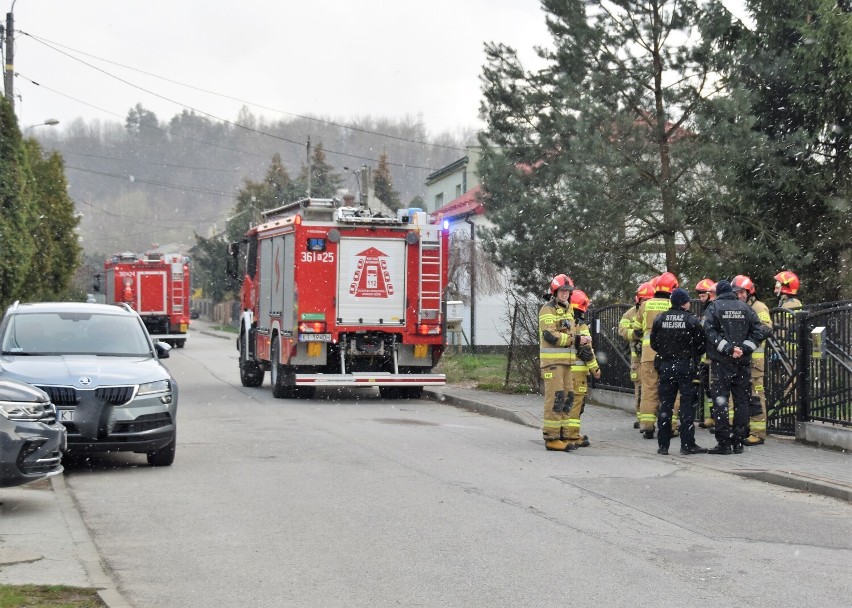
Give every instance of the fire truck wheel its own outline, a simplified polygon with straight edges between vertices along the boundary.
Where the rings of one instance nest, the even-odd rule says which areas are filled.
[[[272,393],[275,398],[295,398],[298,396],[294,382],[294,375],[292,371],[287,369],[287,367],[278,363],[279,359],[279,346],[277,338],[273,338],[270,357],[270,379],[272,387]]]
[[[240,359],[239,363],[240,369],[240,377],[242,385],[246,387],[258,387],[262,385],[264,377],[264,372],[256,361],[248,359],[247,342],[243,334],[239,340],[240,348]]]
[[[380,386],[379,389],[380,397],[384,399],[397,399],[402,398],[401,394],[401,390],[399,387],[387,386]]]
[[[405,389],[403,389],[404,393],[404,398],[413,399],[420,399],[423,394],[423,386],[416,386],[414,387],[408,387]]]
[[[175,346],[178,348],[184,348],[186,340],[184,339],[180,339],[175,341]]]
[[[169,466],[173,464],[175,456],[176,446],[176,437],[173,437],[172,441],[165,447],[155,452],[147,453],[147,460],[150,466]]]

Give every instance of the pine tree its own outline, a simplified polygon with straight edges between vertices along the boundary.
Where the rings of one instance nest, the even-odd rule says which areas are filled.
[[[373,187],[376,197],[389,208],[395,211],[401,207],[398,193],[393,186],[393,180],[388,163],[387,153],[383,152],[380,157],[377,168],[373,174]]]
[[[60,154],[52,151],[45,159],[37,140],[30,139],[25,142],[26,152],[32,172],[32,192],[38,208],[38,216],[32,232],[36,248],[36,254],[24,284],[27,299],[48,300],[67,299],[72,278],[81,259],[81,251],[76,230],[79,223],[74,204],[67,193],[67,182],[64,170],[64,162]]]
[[[487,64],[482,75],[484,98],[482,113],[488,126],[481,139],[484,150],[479,166],[488,216],[497,226],[488,236],[489,247],[500,264],[511,270],[519,287],[537,294],[553,274],[567,271],[580,285],[596,292],[596,301],[634,291],[637,282],[666,269],[676,273],[687,271],[682,244],[689,244],[708,201],[721,194],[702,174],[702,142],[693,129],[697,104],[713,92],[709,85],[709,61],[685,42],[698,7],[696,1],[572,0],[543,0],[548,27],[553,39],[552,48],[538,51],[547,66],[535,72],[525,71],[514,49],[497,44],[486,45]]]
[[[342,183],[342,179],[338,174],[334,172],[334,167],[327,162],[323,144],[319,143],[315,148],[311,157],[310,176],[310,184],[308,178],[308,167],[303,166],[299,178],[299,184],[303,186],[306,193],[309,185],[310,193],[311,198],[333,198],[336,194]]]
[[[272,158],[270,165],[262,181],[258,182],[245,178],[244,183],[237,196],[237,201],[228,224],[227,234],[230,241],[238,241],[251,226],[260,223],[262,219],[261,212],[278,207],[304,197],[303,189],[291,180],[279,154],[275,153]]]
[[[6,306],[26,293],[25,279],[28,274],[35,252],[33,228],[37,221],[31,185],[32,177],[25,155],[17,120],[11,107],[5,99],[0,99],[0,306]]]
[[[736,134],[720,142],[719,165],[728,175],[728,189],[738,198],[740,214],[747,219],[738,226],[731,224],[726,238],[743,254],[741,264],[758,285],[773,285],[772,275],[785,268],[800,274],[806,301],[833,300],[852,297],[852,282],[847,269],[852,259],[852,245],[849,240],[852,193],[852,18],[848,5],[832,0],[750,0],[747,5],[755,21],[752,30],[732,21],[726,11],[718,5],[709,8],[703,26],[705,36],[714,40],[728,96],[709,105],[717,134],[722,126]]]

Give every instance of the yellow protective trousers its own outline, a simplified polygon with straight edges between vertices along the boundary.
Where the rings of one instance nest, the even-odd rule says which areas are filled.
[[[659,378],[653,361],[642,361],[640,364],[639,374],[641,386],[640,407],[639,415],[640,431],[654,431],[656,427],[656,422],[659,403],[659,395],[658,390]]]
[[[750,416],[749,427],[749,433],[763,439],[767,438],[767,417],[766,402],[764,388],[764,371],[765,353],[759,351],[752,354],[751,378],[752,382],[752,391],[751,395],[752,407],[756,406],[755,400],[759,400],[760,404],[761,412]]]
[[[569,423],[569,412],[573,404],[573,377],[570,364],[555,364],[546,366],[541,369],[541,375],[544,386],[544,400],[543,435],[545,441],[562,439],[568,435]]]
[[[588,391],[588,369],[584,364],[573,366],[572,371],[574,396],[572,405],[568,413],[568,421],[567,436],[563,436],[564,439],[570,442],[581,440],[581,416],[584,410],[585,401]]]
[[[652,361],[641,361],[639,373],[641,384],[641,389],[639,409],[640,432],[656,430],[657,415],[659,406],[659,376]],[[672,432],[677,434],[679,427],[680,396],[677,395],[672,416]]]

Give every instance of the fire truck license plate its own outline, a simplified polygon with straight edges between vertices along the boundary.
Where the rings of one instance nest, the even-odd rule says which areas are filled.
[[[306,342],[331,342],[331,333],[325,333],[321,334],[299,334],[299,341]]]
[[[58,418],[59,416],[59,421],[64,422],[72,422],[74,419],[74,410],[63,410],[59,409],[61,410],[57,410]]]

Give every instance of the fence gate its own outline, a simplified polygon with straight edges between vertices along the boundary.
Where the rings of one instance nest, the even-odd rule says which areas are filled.
[[[634,389],[633,383],[630,378],[630,358],[628,346],[618,334],[620,319],[631,306],[627,304],[615,304],[606,307],[590,310],[589,326],[593,336],[593,347],[599,359],[601,371],[601,379],[593,381],[593,386],[601,389],[632,393]]]
[[[786,309],[775,309],[771,311],[775,337],[768,339],[765,386],[767,403],[767,429],[774,434],[795,435],[796,420],[824,422],[852,427],[852,302],[832,302],[810,306],[806,310],[792,312]]]

